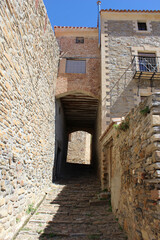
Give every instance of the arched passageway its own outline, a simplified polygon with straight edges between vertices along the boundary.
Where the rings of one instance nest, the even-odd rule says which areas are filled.
[[[97,158],[98,154],[97,152],[98,132],[98,121],[99,103],[98,99],[90,95],[78,92],[79,93],[71,93],[56,99],[56,128],[55,132],[56,134],[55,138],[56,142],[55,149],[55,161],[53,175],[54,180],[58,179],[62,177],[68,177],[75,173],[76,173],[76,169],[84,168],[83,164],[78,164],[80,166],[75,166],[76,164],[67,163],[67,153],[69,137],[71,133],[78,131],[84,131],[89,133],[92,135],[91,154],[90,166],[92,169],[97,168],[98,162]]]
[[[90,165],[91,163],[91,152],[92,136],[90,133],[83,131],[77,131],[69,134],[68,143],[68,147],[67,158],[66,162],[68,163],[79,164]]]

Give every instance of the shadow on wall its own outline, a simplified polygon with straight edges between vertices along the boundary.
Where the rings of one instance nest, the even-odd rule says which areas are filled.
[[[61,102],[58,98],[56,101],[56,111],[55,130],[55,155],[53,172],[53,176],[52,180],[53,182],[58,179],[62,177],[64,175],[65,167],[65,163],[67,155],[68,141],[68,137],[66,127],[65,117],[63,107]]]

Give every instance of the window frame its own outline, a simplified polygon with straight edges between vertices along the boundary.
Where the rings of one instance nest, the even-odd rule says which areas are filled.
[[[147,24],[147,22],[143,21],[144,22],[141,21],[137,21],[138,32],[139,31],[144,31],[144,32],[148,31]],[[144,24],[145,25],[145,29],[144,30],[142,26],[140,26],[140,24]],[[141,28],[143,29],[140,29]]]
[[[86,74],[86,59],[71,58],[67,58],[66,61],[65,73],[72,74]],[[84,71],[75,71],[77,70],[74,71],[73,71],[69,69],[74,69],[74,66],[68,66],[69,62],[70,61],[71,61],[75,63],[76,62],[84,62],[85,63],[84,66]],[[77,66],[77,69],[78,69],[82,68],[83,70],[83,66]]]
[[[136,33],[141,34],[148,34],[152,32],[152,28],[151,21],[149,21],[145,19],[138,19],[140,20],[133,21],[133,29]],[[138,23],[146,23],[146,26],[147,30],[139,30],[138,27]]]
[[[75,40],[76,44],[84,44],[84,37],[76,37],[76,42]]]
[[[143,72],[157,72],[157,57],[155,52],[147,52],[139,51],[138,54],[138,58],[139,70]],[[155,66],[155,71],[153,71],[154,69]]]

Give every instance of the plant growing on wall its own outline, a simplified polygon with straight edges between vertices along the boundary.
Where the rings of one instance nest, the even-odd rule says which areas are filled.
[[[150,113],[150,111],[149,106],[147,106],[139,112],[141,113],[141,114],[145,116]]]
[[[129,128],[129,119],[127,119],[123,121],[119,124],[115,124],[114,127],[116,130],[125,131]]]

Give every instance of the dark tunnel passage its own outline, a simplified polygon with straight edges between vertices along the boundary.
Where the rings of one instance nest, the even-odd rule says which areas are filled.
[[[56,98],[56,113],[55,136],[55,158],[53,172],[53,181],[56,181],[62,178],[68,178],[77,176],[77,177],[87,172],[97,172],[98,166],[98,135],[99,137],[98,130],[98,104],[99,104],[98,99],[91,96],[80,93],[70,94],[60,98]],[[67,157],[68,143],[70,134],[77,131],[84,131],[92,135],[91,150],[91,155],[90,164],[81,164],[71,163],[67,162]]]

